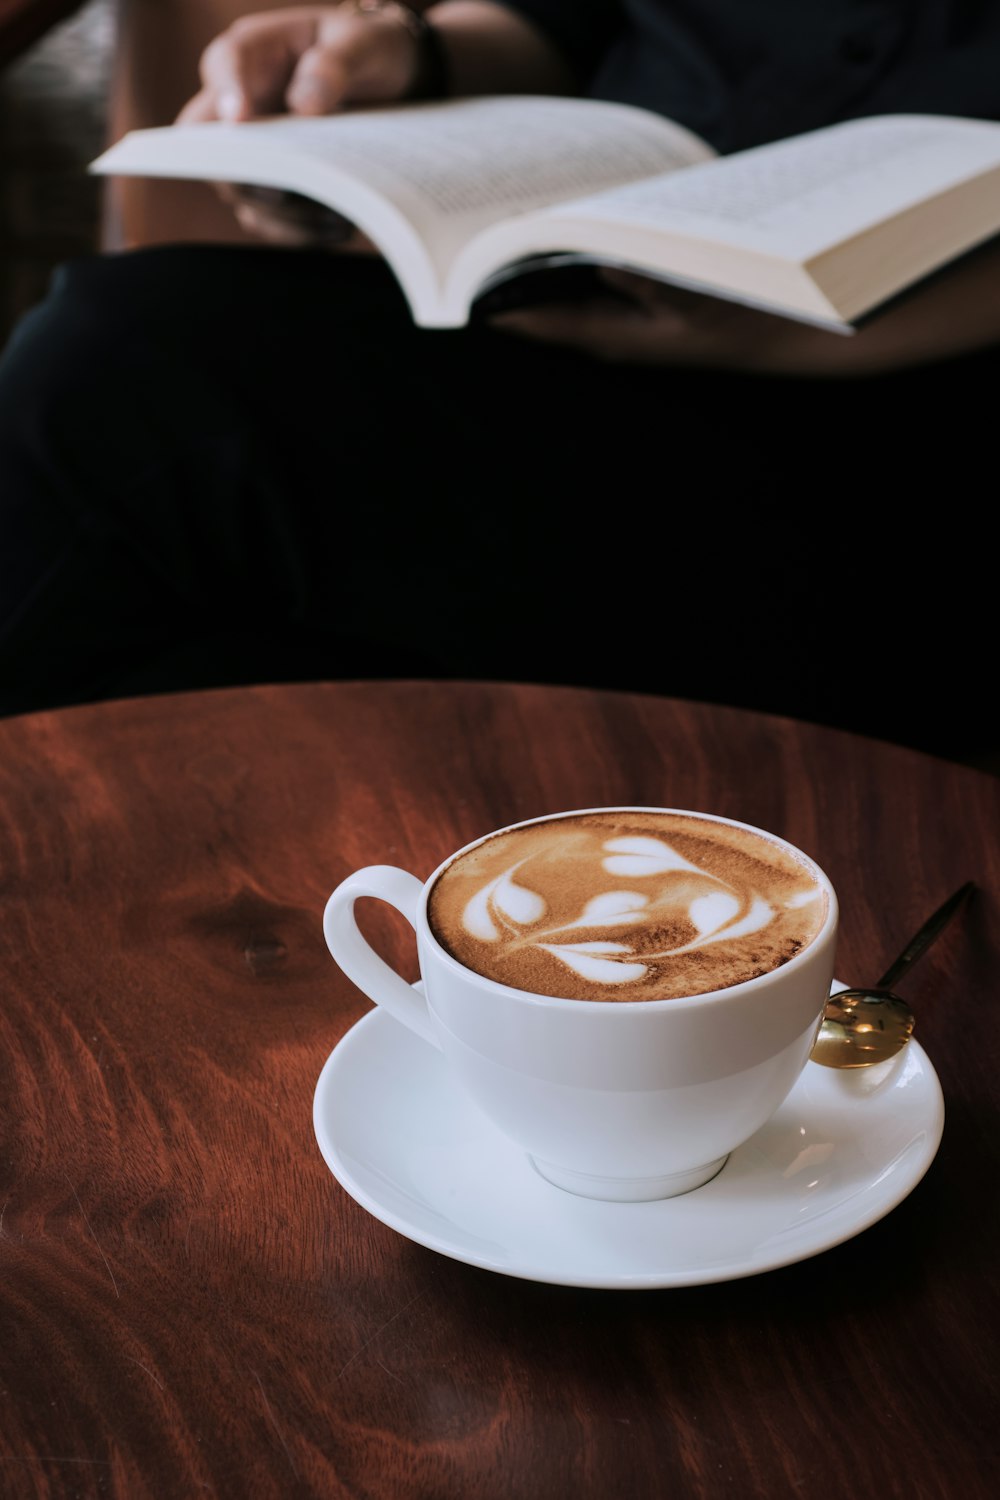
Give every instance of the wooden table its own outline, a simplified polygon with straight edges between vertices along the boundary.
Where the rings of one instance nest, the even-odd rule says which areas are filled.
[[[577,689],[411,682],[259,688],[127,701],[0,722],[0,1494],[6,1497],[353,1497],[378,1500],[608,1500],[612,1497],[900,1497],[915,1500],[993,1495],[997,1480],[998,885],[1000,780],[901,748],[743,711]],[[906,981],[922,1041],[941,1078],[948,1110],[943,1144],[925,1179],[889,1216],[841,1246],[787,1268],[720,1284],[645,1292],[587,1291],[492,1274],[420,1247],[372,1218],[330,1177],[313,1137],[310,1102],[331,1047],[369,1007],[327,956],[319,920],[332,885],[360,864],[388,860],[425,875],[451,850],[494,827],[552,810],[619,803],[684,806],[735,816],[786,836],[818,858],[842,895],[841,977],[872,982],[929,910],[967,878],[981,888],[956,925]],[[415,973],[404,924],[381,912],[378,940]]]

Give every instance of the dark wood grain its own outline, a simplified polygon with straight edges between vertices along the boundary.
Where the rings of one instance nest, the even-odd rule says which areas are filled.
[[[748,712],[576,689],[410,682],[247,689],[105,704],[0,723],[0,1494],[13,1500],[59,1497],[362,1497],[366,1500],[604,1500],[608,1497],[986,1497],[997,1484],[998,921],[1000,780],[901,748]],[[329,1050],[368,1006],[327,956],[319,920],[331,887],[358,865],[387,860],[426,875],[452,849],[497,826],[552,810],[620,803],[684,806],[735,816],[789,837],[825,866],[842,896],[841,977],[872,981],[936,904],[967,878],[980,888],[961,917],[907,979],[906,990],[948,1101],[944,1143],[926,1178],[890,1216],[846,1244],[788,1269],[721,1285],[646,1293],[591,1292],[524,1282],[468,1267],[415,1245],[368,1216],[329,1176],[311,1130],[312,1091]],[[411,974],[416,964],[403,924],[382,913],[372,931]]]

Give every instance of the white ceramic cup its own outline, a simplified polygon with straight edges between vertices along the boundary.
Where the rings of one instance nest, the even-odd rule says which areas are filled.
[[[331,954],[345,973],[367,996],[444,1053],[456,1080],[500,1130],[524,1149],[542,1176],[560,1187],[584,1196],[617,1201],[657,1200],[690,1191],[714,1177],[730,1153],[760,1129],[790,1092],[808,1060],[829,994],[834,966],[839,904],[829,879],[811,858],[775,835],[732,820],[696,812],[689,816],[744,828],[794,853],[827,897],[823,927],[808,945],[777,969],[730,987],[686,998],[637,1001],[573,1000],[521,991],[477,974],[458,962],[438,943],[427,922],[427,896],[443,870],[481,838],[449,857],[425,882],[394,866],[364,867],[337,886],[324,909],[324,932]],[[423,993],[404,980],[372,949],[357,927],[353,906],[360,897],[380,897],[401,912],[415,927]],[[585,809],[533,819],[514,827],[608,809]],[[619,810],[684,812],[678,809],[615,809]]]

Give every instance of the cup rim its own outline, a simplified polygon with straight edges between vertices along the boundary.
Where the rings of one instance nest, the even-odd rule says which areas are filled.
[[[417,930],[419,939],[428,945],[446,968],[501,997],[540,1007],[596,1013],[653,1013],[665,1010],[686,1010],[739,997],[805,965],[836,932],[839,916],[839,903],[831,879],[815,859],[789,840],[751,823],[721,815],[685,808],[624,804],[617,804],[547,813],[502,826],[476,838],[447,856],[423,883],[417,907]],[[538,823],[601,812],[646,812],[674,814],[741,828],[785,849],[812,873],[828,898],[824,923],[809,943],[784,964],[738,983],[693,995],[641,1000],[590,1000],[540,994],[510,986],[481,974],[458,961],[435,937],[427,916],[427,903],[433,886],[447,868],[460,857],[494,836]]]

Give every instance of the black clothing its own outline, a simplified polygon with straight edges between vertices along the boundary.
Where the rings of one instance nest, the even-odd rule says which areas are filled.
[[[749,0],[502,0],[541,28],[575,67],[583,90],[593,96],[639,105],[678,120],[724,153],[844,120],[872,114],[922,112],[1000,119],[1000,7],[995,0]]]
[[[956,754],[977,752],[986,735],[982,694],[969,694],[959,664],[988,633],[991,561],[960,524],[977,473],[992,472],[992,388],[1000,352],[867,381],[809,381],[615,366],[475,326],[457,332],[416,329],[391,273],[375,259],[263,249],[176,247],[73,262],[59,273],[51,297],[23,324],[0,369],[0,713],[108,696],[245,681],[391,675],[456,676],[594,684],[754,706]],[[925,497],[953,518],[929,539],[911,507]]]

